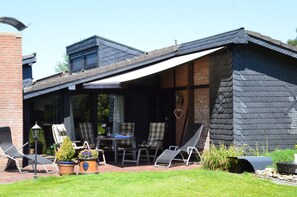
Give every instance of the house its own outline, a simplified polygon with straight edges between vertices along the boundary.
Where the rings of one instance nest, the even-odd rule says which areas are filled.
[[[71,64],[69,72],[60,73],[38,81],[30,86],[24,88],[24,97],[25,113],[29,119],[24,136],[28,136],[29,129],[36,120],[49,129],[51,124],[64,122],[72,139],[79,138],[78,123],[84,121],[91,121],[95,129],[94,133],[98,132],[96,127],[105,121],[110,122],[116,133],[116,123],[121,121],[136,122],[135,134],[138,139],[146,139],[148,132],[148,123],[155,121],[166,122],[165,147],[171,144],[179,144],[186,124],[193,122],[201,122],[205,126],[198,144],[200,149],[208,148],[210,142],[217,145],[222,144],[240,146],[247,145],[252,148],[267,148],[271,150],[278,148],[292,148],[297,142],[296,96],[297,92],[297,49],[286,44],[255,32],[249,31],[241,28],[235,30],[205,38],[148,52],[144,52],[101,37],[95,36],[66,47]],[[108,107],[109,115],[103,120],[103,111]]]

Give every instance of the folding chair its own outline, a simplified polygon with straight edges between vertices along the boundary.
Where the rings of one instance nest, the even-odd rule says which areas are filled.
[[[157,156],[159,149],[163,151],[163,141],[165,133],[165,123],[161,122],[151,122],[150,125],[148,140],[139,145],[137,145],[141,148],[145,148],[153,150],[155,150],[155,151],[154,155],[150,155],[148,156],[154,158],[154,163]]]
[[[170,167],[173,160],[180,160],[186,163],[186,165],[189,165],[189,163],[192,153],[196,153],[199,157],[201,161],[201,156],[197,148],[196,147],[198,143],[203,127],[203,124],[194,124],[190,126],[189,125],[185,136],[183,139],[181,147],[175,146],[171,146],[167,149],[156,159],[155,164],[156,167],[164,167],[165,164],[166,166],[165,167]],[[175,159],[179,154],[181,157],[181,159]],[[186,159],[184,155],[185,154],[187,155]],[[195,133],[193,135],[193,129]]]
[[[5,169],[4,170],[8,168],[11,161],[14,161],[20,173],[22,173],[22,171],[17,159],[20,158],[26,158],[32,161],[32,167],[34,170],[34,166],[33,163],[37,162],[37,164],[39,164],[43,166],[47,173],[53,173],[58,171],[58,170],[55,164],[50,160],[39,155],[37,155],[37,160],[35,160],[35,154],[24,154],[18,151],[28,144],[28,142],[18,148],[12,143],[11,131],[9,127],[0,127],[0,145],[3,151],[4,152],[0,155],[3,157],[8,158],[8,161]],[[47,165],[49,164],[53,165],[55,169],[54,171],[50,171],[47,169],[45,165]]]
[[[66,128],[64,124],[53,124],[52,126],[52,130],[53,136],[55,143],[59,146],[63,141],[66,137],[67,136],[66,133]],[[88,142],[85,141],[82,146],[78,146],[77,144],[73,142],[73,144],[72,144],[75,150],[80,150],[85,148],[89,148],[89,146]]]
[[[93,127],[91,123],[90,122],[86,122],[84,123],[79,123],[80,130],[81,134],[83,140],[88,143],[89,147],[94,148],[96,148],[96,149],[98,152],[99,153],[101,152],[103,160],[104,165],[106,165],[106,161],[104,151],[105,150],[97,148],[96,147],[95,138],[93,130]]]
[[[124,135],[131,136],[129,137],[134,137],[135,123],[129,122],[123,122],[119,124],[119,134]],[[132,140],[119,140],[117,143],[119,148],[132,147]]]

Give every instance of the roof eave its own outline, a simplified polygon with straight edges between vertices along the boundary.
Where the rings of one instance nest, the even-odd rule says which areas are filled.
[[[83,73],[68,74],[65,76],[61,76],[57,75],[57,77],[52,85],[45,87],[48,80],[39,81],[39,87],[34,86],[24,88],[24,98],[25,100],[30,98],[35,97],[52,92],[64,89],[69,87],[74,86],[88,82],[94,81],[102,78],[114,75],[125,72],[147,65],[168,59],[169,58],[174,57],[178,46],[174,46],[169,52],[153,58],[151,59],[146,59],[144,57],[143,61],[139,61],[133,62],[133,58],[122,62],[113,64],[112,69],[111,69],[110,65],[101,68],[97,68],[97,72],[94,72],[94,70],[87,71],[81,72]],[[135,57],[138,58],[141,60],[141,57]]]
[[[259,33],[250,31],[246,31],[246,33],[248,37],[248,41],[255,44],[262,46],[280,53],[285,55],[290,56],[294,58],[297,58],[297,47],[294,47],[275,39],[273,39],[267,36],[262,35]]]

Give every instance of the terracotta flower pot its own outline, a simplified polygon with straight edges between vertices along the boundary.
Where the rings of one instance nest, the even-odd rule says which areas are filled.
[[[74,171],[74,166],[77,165],[73,162],[60,162],[58,163],[59,173],[61,175],[71,175],[75,174]]]
[[[98,167],[97,162],[98,158],[91,158],[87,159],[79,159],[79,170],[78,174],[98,174]]]

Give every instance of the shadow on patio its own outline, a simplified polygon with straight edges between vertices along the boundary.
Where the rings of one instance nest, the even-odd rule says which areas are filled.
[[[196,168],[201,166],[199,165],[191,165],[187,166],[183,164],[185,163],[176,164],[169,168],[156,168],[152,163],[150,164],[141,164],[137,166],[134,164],[126,164],[122,165],[121,163],[109,163],[105,166],[101,164],[98,167],[99,175],[101,174],[99,173],[112,172],[131,172],[152,171],[159,171],[180,170],[186,170]],[[28,166],[23,169],[27,172],[26,173],[20,174],[18,170],[17,169],[13,170],[6,171],[0,172],[0,184],[7,184],[25,180],[33,180],[34,178],[34,171],[31,166]],[[55,176],[59,176],[59,174],[57,173],[50,174],[46,173],[42,166],[38,166],[37,176],[40,177]],[[76,165],[75,168],[75,172],[78,172],[78,165]],[[51,170],[51,166],[47,167]]]

